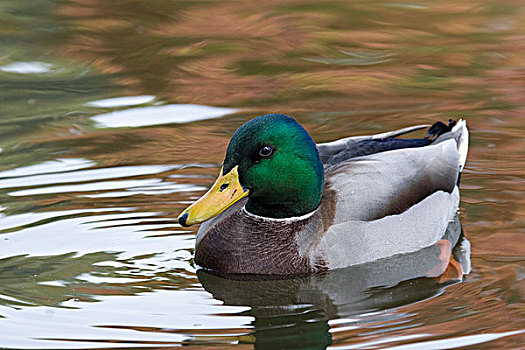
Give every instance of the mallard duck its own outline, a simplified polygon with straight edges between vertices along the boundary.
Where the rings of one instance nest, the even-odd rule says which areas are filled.
[[[178,220],[182,227],[201,223],[196,239],[195,264],[222,274],[271,274],[284,275],[310,273],[362,264],[398,254],[413,252],[433,244],[442,238],[459,205],[459,176],[465,163],[468,149],[468,131],[464,120],[429,129],[429,134],[424,139],[400,139],[396,137],[430,126],[420,125],[375,135],[351,137],[316,145],[306,130],[293,118],[279,114],[268,114],[256,118],[241,126],[230,140],[219,176],[208,192],[179,215]]]

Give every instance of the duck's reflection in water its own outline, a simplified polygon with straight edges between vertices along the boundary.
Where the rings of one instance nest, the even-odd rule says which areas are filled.
[[[312,349],[324,348],[333,343],[328,320],[335,319],[355,318],[367,313],[393,308],[412,303],[437,295],[448,285],[460,281],[464,275],[470,271],[470,244],[463,234],[459,220],[457,218],[449,224],[443,239],[434,245],[413,253],[396,256],[374,262],[312,275],[295,277],[257,276],[218,276],[202,270],[198,271],[198,277],[204,288],[216,298],[228,305],[249,306],[251,310],[241,313],[256,318],[252,323],[254,329],[253,334],[244,340],[255,343],[256,348],[281,349],[305,348]]]

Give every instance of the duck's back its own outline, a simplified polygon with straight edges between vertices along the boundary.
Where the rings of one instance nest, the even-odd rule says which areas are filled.
[[[335,192],[337,196],[337,208],[335,218],[336,224],[354,220],[365,221],[372,221],[388,216],[402,213],[437,191],[452,193],[457,183],[459,159],[454,139],[424,147],[402,149],[378,153],[362,157],[353,158],[331,167],[326,170],[327,187]]]

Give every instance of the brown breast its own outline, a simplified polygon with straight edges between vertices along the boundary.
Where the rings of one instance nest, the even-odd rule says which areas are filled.
[[[302,220],[292,221],[273,221],[250,215],[243,210],[245,201],[236,204],[225,211],[218,217],[203,225],[198,233],[202,238],[197,240],[195,255],[195,262],[201,266],[225,274],[265,274],[284,275],[310,273],[328,269],[325,261],[319,257],[310,262],[308,251],[313,250],[328,228],[333,222],[335,207],[335,194],[325,187],[322,203],[313,215]]]
[[[196,247],[195,262],[204,267],[224,273],[283,274],[292,274],[312,272],[312,268],[307,258],[299,255],[296,238],[296,234],[301,231],[311,218],[295,222],[284,223],[262,220],[248,215],[241,209],[231,214],[227,220],[223,220],[216,225],[212,226]]]

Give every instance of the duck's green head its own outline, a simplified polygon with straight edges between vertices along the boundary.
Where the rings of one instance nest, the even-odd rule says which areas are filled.
[[[239,128],[230,141],[219,177],[208,193],[183,212],[179,217],[179,222],[185,226],[205,221],[215,216],[243,197],[249,197],[246,207],[247,211],[257,215],[274,218],[284,218],[304,215],[316,209],[320,203],[324,181],[324,171],[316,145],[304,128],[293,118],[279,114],[269,114],[253,119]]]

